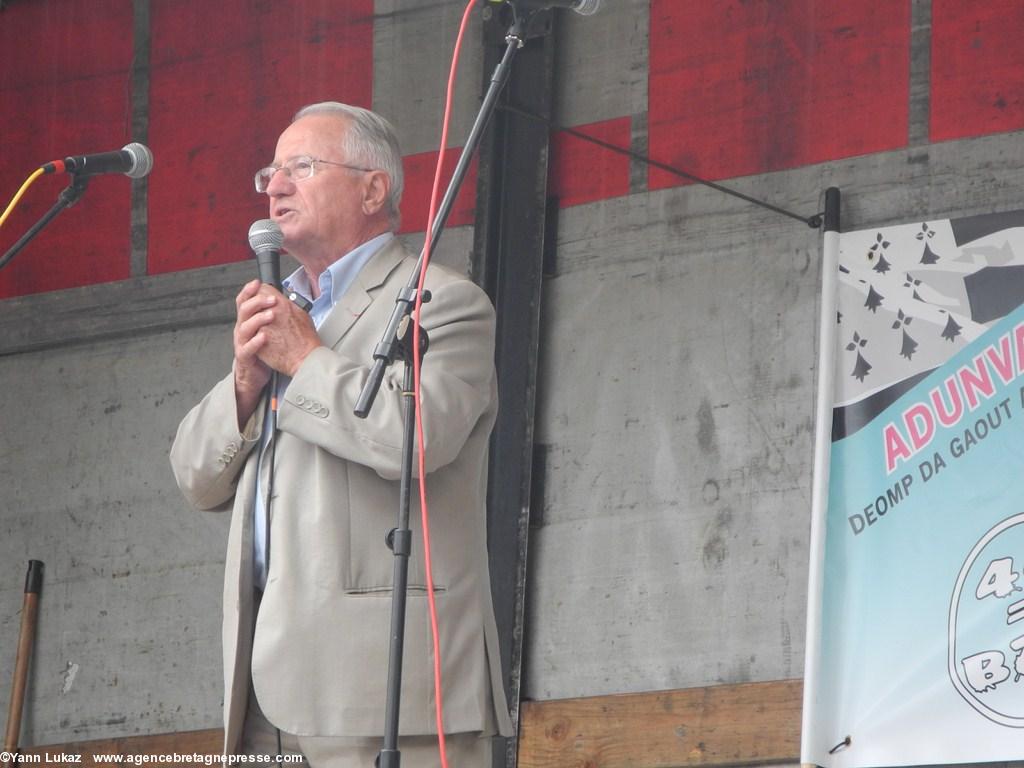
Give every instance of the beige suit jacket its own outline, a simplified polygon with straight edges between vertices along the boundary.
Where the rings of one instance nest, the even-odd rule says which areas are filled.
[[[223,599],[225,751],[236,751],[245,715],[250,675],[260,703],[271,723],[292,734],[326,736],[375,736],[383,734],[393,559],[384,537],[395,524],[399,502],[402,432],[401,362],[390,367],[369,418],[357,419],[352,412],[398,292],[413,271],[415,260],[395,239],[373,256],[318,330],[324,345],[309,355],[287,387],[279,411],[268,580],[253,633],[253,504],[257,472],[262,472],[264,489],[269,466],[258,466],[262,406],[239,435],[232,375],[228,375],[183,419],[170,454],[177,483],[193,507],[202,510],[231,510]],[[437,597],[443,677],[444,729],[449,733],[491,730],[512,733],[503,691],[487,566],[485,500],[488,440],[498,406],[493,361],[494,311],[486,295],[470,281],[444,268],[431,266],[426,285],[433,297],[421,315],[431,343],[422,368],[422,398],[433,570]],[[418,494],[414,490],[411,520],[413,535],[400,719],[403,734],[435,733],[432,647],[426,596]]]

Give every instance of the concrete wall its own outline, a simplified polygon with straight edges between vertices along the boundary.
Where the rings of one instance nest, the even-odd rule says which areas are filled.
[[[820,256],[819,233],[800,223],[697,185],[648,192],[644,167],[631,163],[630,194],[564,209],[559,216],[552,273],[545,283],[537,438],[542,459],[530,552],[523,694],[538,699],[796,677],[802,674]],[[225,518],[188,512],[172,483],[166,456],[178,419],[229,366],[232,296],[252,267],[236,264],[1,302],[0,386],[7,397],[0,430],[0,485],[7,501],[0,512],[0,695],[13,661],[26,559],[43,559],[48,568],[23,741],[37,743],[214,727],[220,718],[219,618]],[[737,189],[808,216],[820,210],[825,187],[842,188],[844,229],[1015,208],[1021,205],[1022,132],[929,144],[930,2],[914,0],[907,148],[727,181]],[[647,146],[647,1],[609,0],[597,17],[565,17],[559,27],[556,119],[567,126],[629,116],[633,148]],[[407,152],[426,152],[436,143],[443,78],[462,3],[421,0],[377,0],[375,26],[374,105],[395,120]],[[482,76],[479,22],[474,20],[457,100],[452,143],[461,143],[471,121]],[[444,261],[468,268],[471,231],[446,235]]]
[[[227,517],[187,513],[177,493],[166,457],[179,417],[230,362],[230,326],[220,325],[192,331],[153,334],[0,357],[0,377],[13,405],[4,415],[0,483],[8,500],[2,516],[2,669],[12,670],[26,558],[42,559],[46,565],[36,651],[26,714],[26,743],[46,743],[118,733],[162,732],[212,726],[221,694],[219,638],[220,585]]]

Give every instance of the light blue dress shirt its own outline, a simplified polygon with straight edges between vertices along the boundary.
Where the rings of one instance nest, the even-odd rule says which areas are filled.
[[[370,258],[393,238],[393,233],[384,233],[362,244],[331,264],[318,278],[320,294],[314,301],[307,273],[301,267],[282,281],[285,294],[292,291],[313,302],[309,311],[314,327],[318,329],[347,290]],[[254,509],[254,584],[262,591],[266,585],[268,566],[266,555],[267,529],[265,492],[260,481],[260,473],[257,473],[257,484]],[[260,446],[260,464],[275,426],[272,422],[274,413],[268,408],[265,417]],[[278,374],[277,398],[280,403],[291,378]]]

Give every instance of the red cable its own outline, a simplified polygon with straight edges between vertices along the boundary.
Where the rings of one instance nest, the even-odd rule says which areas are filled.
[[[414,321],[413,331],[414,369],[414,389],[417,435],[419,455],[418,460],[422,534],[424,549],[424,562],[433,647],[436,724],[442,768],[448,768],[443,721],[442,676],[439,634],[432,572],[429,527],[429,515],[426,492],[425,452],[420,373],[420,327],[419,322],[425,278],[430,258],[431,235],[435,220],[452,105],[457,66],[462,42],[476,0],[469,0],[463,15],[454,49],[447,89],[441,139],[434,179],[423,250],[423,259],[413,317]]]

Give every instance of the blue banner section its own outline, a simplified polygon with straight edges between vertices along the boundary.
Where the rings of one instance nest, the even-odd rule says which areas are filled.
[[[1016,308],[957,351],[852,434],[832,444],[828,514],[826,519],[823,604],[814,753],[819,764],[833,766],[909,765],[1020,759],[1024,738],[1024,471],[1024,307]]]

